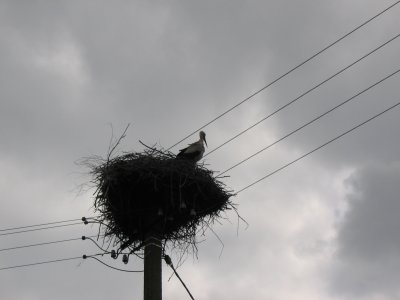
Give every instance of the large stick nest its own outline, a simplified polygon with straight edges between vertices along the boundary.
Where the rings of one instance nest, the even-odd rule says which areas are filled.
[[[205,230],[212,223],[220,217],[221,213],[234,207],[230,200],[232,192],[226,190],[225,185],[213,177],[213,172],[209,170],[202,164],[196,164],[188,160],[176,159],[173,153],[149,147],[142,152],[127,153],[113,158],[98,159],[90,164],[93,181],[96,187],[94,205],[96,211],[100,214],[99,221],[104,225],[105,236],[112,238],[119,244],[121,250],[128,248],[134,251],[139,250],[148,236],[156,236],[166,242],[170,241],[176,246],[187,248],[188,245],[196,246],[196,234],[200,230]]]

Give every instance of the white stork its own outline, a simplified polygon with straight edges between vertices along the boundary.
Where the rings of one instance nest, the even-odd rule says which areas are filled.
[[[203,142],[207,145],[205,132],[201,131],[200,132],[199,134],[200,138],[197,142],[191,144],[187,147],[183,149],[182,148],[178,154],[177,153],[177,158],[182,159],[193,160],[191,161],[195,162],[199,161],[202,158],[205,151],[205,148]]]

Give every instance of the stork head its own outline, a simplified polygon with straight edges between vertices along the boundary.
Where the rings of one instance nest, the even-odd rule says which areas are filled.
[[[205,142],[206,146],[208,147],[206,140],[206,135],[204,131],[200,131],[199,136],[200,134],[200,139]]]

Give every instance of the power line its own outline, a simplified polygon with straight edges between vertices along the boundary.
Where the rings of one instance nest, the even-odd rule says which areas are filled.
[[[80,238],[73,238],[61,240],[46,242],[39,243],[13,247],[0,249],[0,252],[7,251],[15,250],[20,249],[34,247],[47,245],[60,243],[74,241],[78,240],[82,240],[81,236]],[[93,235],[95,236],[85,237],[88,238],[93,238],[97,237],[97,235]]]
[[[94,258],[95,256],[104,255],[103,253],[97,253],[99,254],[88,255],[84,255],[75,257],[65,258],[53,260],[44,261],[40,262],[25,264],[21,265],[17,265],[6,267],[0,268],[0,271],[12,269],[28,267],[45,264],[68,261],[73,260],[79,259]]]
[[[239,106],[244,103],[248,101],[258,94],[274,84],[288,75],[305,64],[310,61],[336,44],[358,30],[389,10],[395,6],[400,3],[400,1],[396,1],[396,2],[386,8],[356,27],[338,39],[332,42],[325,47],[314,54],[291,69],[285,73],[279,76],[269,83],[260,89],[256,91],[238,103],[219,115],[214,118],[199,128],[189,134],[168,148],[167,150],[171,149],[202,129],[214,122]]]
[[[279,172],[289,166],[322,148],[335,141],[349,133],[364,125],[369,122],[378,117],[400,105],[400,102],[397,102],[397,103],[393,105],[381,112],[371,117],[365,121],[362,122],[332,139],[317,147],[303,155],[270,173],[246,186],[235,193],[238,194],[251,187],[263,180]]]
[[[138,273],[145,272],[142,270],[128,270],[117,268],[107,264],[101,260],[93,256],[88,256],[84,255],[83,257],[84,259],[88,258],[92,258],[104,265],[110,268],[118,271],[134,273]]]
[[[81,238],[73,238],[71,239],[67,239],[55,241],[49,242],[45,242],[41,243],[33,244],[26,245],[13,247],[0,249],[0,252],[13,250],[25,248],[40,246],[52,244],[55,244],[65,242],[73,241],[77,240],[81,240]]]
[[[52,263],[59,262],[67,261],[71,260],[82,259],[82,256],[67,258],[52,260],[39,262],[33,263],[28,264],[18,265],[7,267],[0,268],[0,271],[4,270],[13,269],[19,268],[28,267],[39,265]]]
[[[0,236],[3,236],[16,234],[29,232],[45,230],[57,228],[71,226],[77,225],[81,225],[84,223],[80,222],[79,223],[75,223],[69,224],[60,225],[45,227],[33,229],[24,230],[20,231],[17,231],[5,233],[0,234]]]
[[[7,231],[22,229],[27,228],[43,226],[56,224],[72,222],[79,221],[82,219],[72,219],[68,220],[58,221],[45,223],[32,225],[23,226],[10,228],[0,229],[0,232]],[[86,219],[90,219],[92,218],[88,218]]]
[[[87,255],[79,256],[75,257],[65,258],[53,260],[44,261],[26,264],[10,266],[8,267],[4,267],[0,268],[0,271],[12,269],[30,267],[38,265],[48,264],[52,263],[61,262],[79,259],[84,259],[91,258],[95,259],[99,262],[111,268],[119,271],[130,272],[138,273],[139,272],[144,272],[141,270],[137,270],[139,271],[133,270],[125,270],[116,268],[111,266],[96,258],[95,256],[101,256],[105,254],[103,253],[97,253],[99,254]]]
[[[300,95],[294,99],[282,106],[277,109],[263,118],[242,131],[226,141],[207,153],[202,157],[205,157],[209,155],[222,147],[240,136],[253,128],[271,117],[282,110],[299,100],[303,97],[321,86],[327,82],[345,71],[359,62],[366,58],[372,54],[385,46],[400,36],[400,34],[396,35],[387,41],[358,59],[335,73],[305,92]]]
[[[182,284],[192,300],[195,300],[193,296],[188,288],[184,282],[179,275],[172,263],[172,262],[171,258],[167,255],[166,256],[165,254],[164,259],[168,266],[170,266],[173,271]]]
[[[318,120],[335,110],[349,102],[367,91],[380,84],[384,81],[391,77],[400,72],[400,68],[394,72],[388,75],[361,91],[346,100],[342,102],[320,115],[316,117],[294,130],[265,147],[256,152],[237,163],[236,164],[220,173],[217,177],[219,177],[247,161],[273,146],[282,141],[288,137],[299,131]]]

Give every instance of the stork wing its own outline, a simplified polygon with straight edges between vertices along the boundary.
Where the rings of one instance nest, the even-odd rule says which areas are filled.
[[[198,147],[196,147],[196,143],[192,143],[194,144],[190,144],[187,148],[181,149],[177,156],[178,158],[193,159],[194,159],[200,155],[201,155],[201,150],[198,149]]]
[[[192,151],[194,152],[190,152],[188,153],[182,152],[178,153],[177,158],[180,158],[193,160],[198,157],[201,153],[200,151]]]

